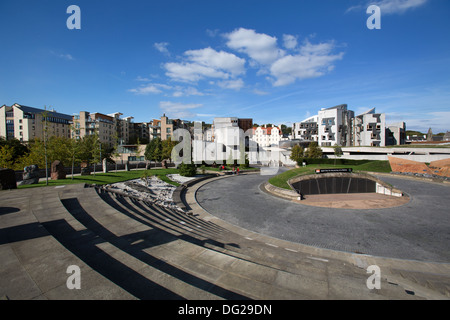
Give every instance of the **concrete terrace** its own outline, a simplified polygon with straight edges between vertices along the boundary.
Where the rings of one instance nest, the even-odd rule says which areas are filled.
[[[450,299],[450,265],[446,263],[394,259],[322,249],[276,238],[236,226],[205,211],[197,202],[196,191],[209,182],[227,178],[220,177],[196,183],[183,192],[182,196],[191,215],[83,185],[78,185],[6,191],[0,192],[0,296],[11,300],[60,299],[128,300],[133,299],[158,300],[188,300],[304,299]],[[369,275],[365,269],[373,263],[381,267],[381,290],[369,290],[366,285]],[[66,283],[69,276],[66,272],[69,265],[78,265],[81,270],[81,290],[68,290]]]

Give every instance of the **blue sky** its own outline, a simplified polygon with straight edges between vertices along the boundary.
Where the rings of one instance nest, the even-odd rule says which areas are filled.
[[[358,114],[376,106],[377,112],[386,112],[388,124],[405,120],[408,129],[426,131],[431,127],[435,133],[450,130],[450,2],[446,0],[284,0],[280,1],[264,0],[193,0],[189,1],[173,0],[86,1],[42,0],[38,1],[2,0],[0,4],[0,105],[17,103],[39,108],[49,105],[59,112],[71,114],[81,111],[108,113],[120,112],[138,122],[159,118],[164,113],[170,117],[211,122],[215,116],[233,116],[253,119],[257,123],[292,124],[315,114],[322,108],[345,103]],[[369,30],[365,24],[370,15],[365,11],[371,3],[381,7],[381,30]],[[65,24],[70,15],[65,11],[73,3],[81,8],[81,30],[69,30]]]

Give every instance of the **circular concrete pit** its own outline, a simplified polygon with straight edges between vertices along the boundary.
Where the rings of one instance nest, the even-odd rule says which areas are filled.
[[[368,174],[354,173],[327,173],[323,174],[307,175],[292,178],[287,182],[300,196],[294,201],[306,205],[331,208],[354,209],[367,209],[388,208],[400,206],[409,202],[410,198],[400,190]]]

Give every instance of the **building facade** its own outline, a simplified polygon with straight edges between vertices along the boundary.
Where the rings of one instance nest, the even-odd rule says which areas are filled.
[[[406,144],[406,126],[405,122],[401,122],[399,123],[391,124],[387,126],[386,131],[386,145],[402,145]]]
[[[174,130],[181,129],[189,129],[189,122],[178,119],[169,119],[165,114],[159,119],[154,119],[147,124],[149,133],[149,140],[152,140],[156,138],[160,138],[162,140],[167,140],[173,137]]]
[[[375,112],[375,108],[371,109],[364,113],[356,116],[353,110],[348,110],[347,104],[342,104],[334,107],[321,109],[318,114],[303,121],[293,124],[293,132],[294,138],[302,141],[317,142],[320,147],[332,147],[336,145],[343,146],[385,146],[387,143],[388,134],[397,136],[390,141],[396,141],[397,144],[405,144],[404,136],[405,126],[395,127],[397,125],[392,125],[392,129],[395,133],[389,133],[386,127],[385,114]]]
[[[293,123],[293,129],[292,127],[293,133],[293,138],[296,139],[303,141],[313,141],[318,142],[318,124],[319,120],[317,115],[312,117],[308,118],[301,122],[295,123]]]
[[[354,118],[353,127],[353,142],[352,146],[368,146],[381,147],[386,145],[386,129],[385,114],[379,113],[375,113],[375,108],[374,108],[360,115],[359,115]]]
[[[48,137],[54,136],[70,138],[70,134],[72,122],[72,116],[65,114],[59,113],[54,110],[49,110],[39,109],[15,104],[11,106],[3,105],[0,109],[0,136],[6,139],[11,139],[15,138],[20,141],[25,143],[36,139],[44,139],[44,134]]]
[[[278,146],[283,137],[281,129],[278,127],[269,127],[266,126],[262,127],[254,127],[253,130],[253,135],[250,139],[255,142],[261,147],[265,147]]]
[[[101,143],[106,144],[111,147],[117,143],[117,130],[115,118],[112,116],[99,113],[91,113],[83,111],[78,114],[73,116],[73,125],[72,138],[76,139],[80,139],[86,136],[93,135],[97,133]]]
[[[351,146],[351,121],[354,116],[354,112],[347,109],[347,105],[343,104],[335,107],[320,110],[318,114],[318,142],[319,146],[324,146],[324,147],[337,145],[344,146]]]

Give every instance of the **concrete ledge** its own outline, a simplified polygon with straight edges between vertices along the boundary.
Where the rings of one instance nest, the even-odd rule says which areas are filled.
[[[289,200],[298,200],[299,196],[297,192],[293,190],[289,190],[281,188],[274,186],[268,182],[266,182],[261,185],[261,189],[264,191],[276,196],[279,197]]]
[[[352,173],[333,173],[317,174],[313,174],[303,175],[292,178],[288,180],[288,185],[294,190],[293,184],[305,180],[312,180],[328,178],[360,178],[370,180],[376,182],[376,187],[375,192],[381,194],[394,196],[399,197],[404,196],[402,191],[371,175],[367,173],[354,172]]]
[[[176,206],[177,206],[185,212],[190,210],[190,206],[186,203],[185,199],[185,195],[186,189],[202,181],[219,176],[219,174],[207,174],[207,175],[192,180],[184,183],[177,187],[173,193],[172,199]]]

